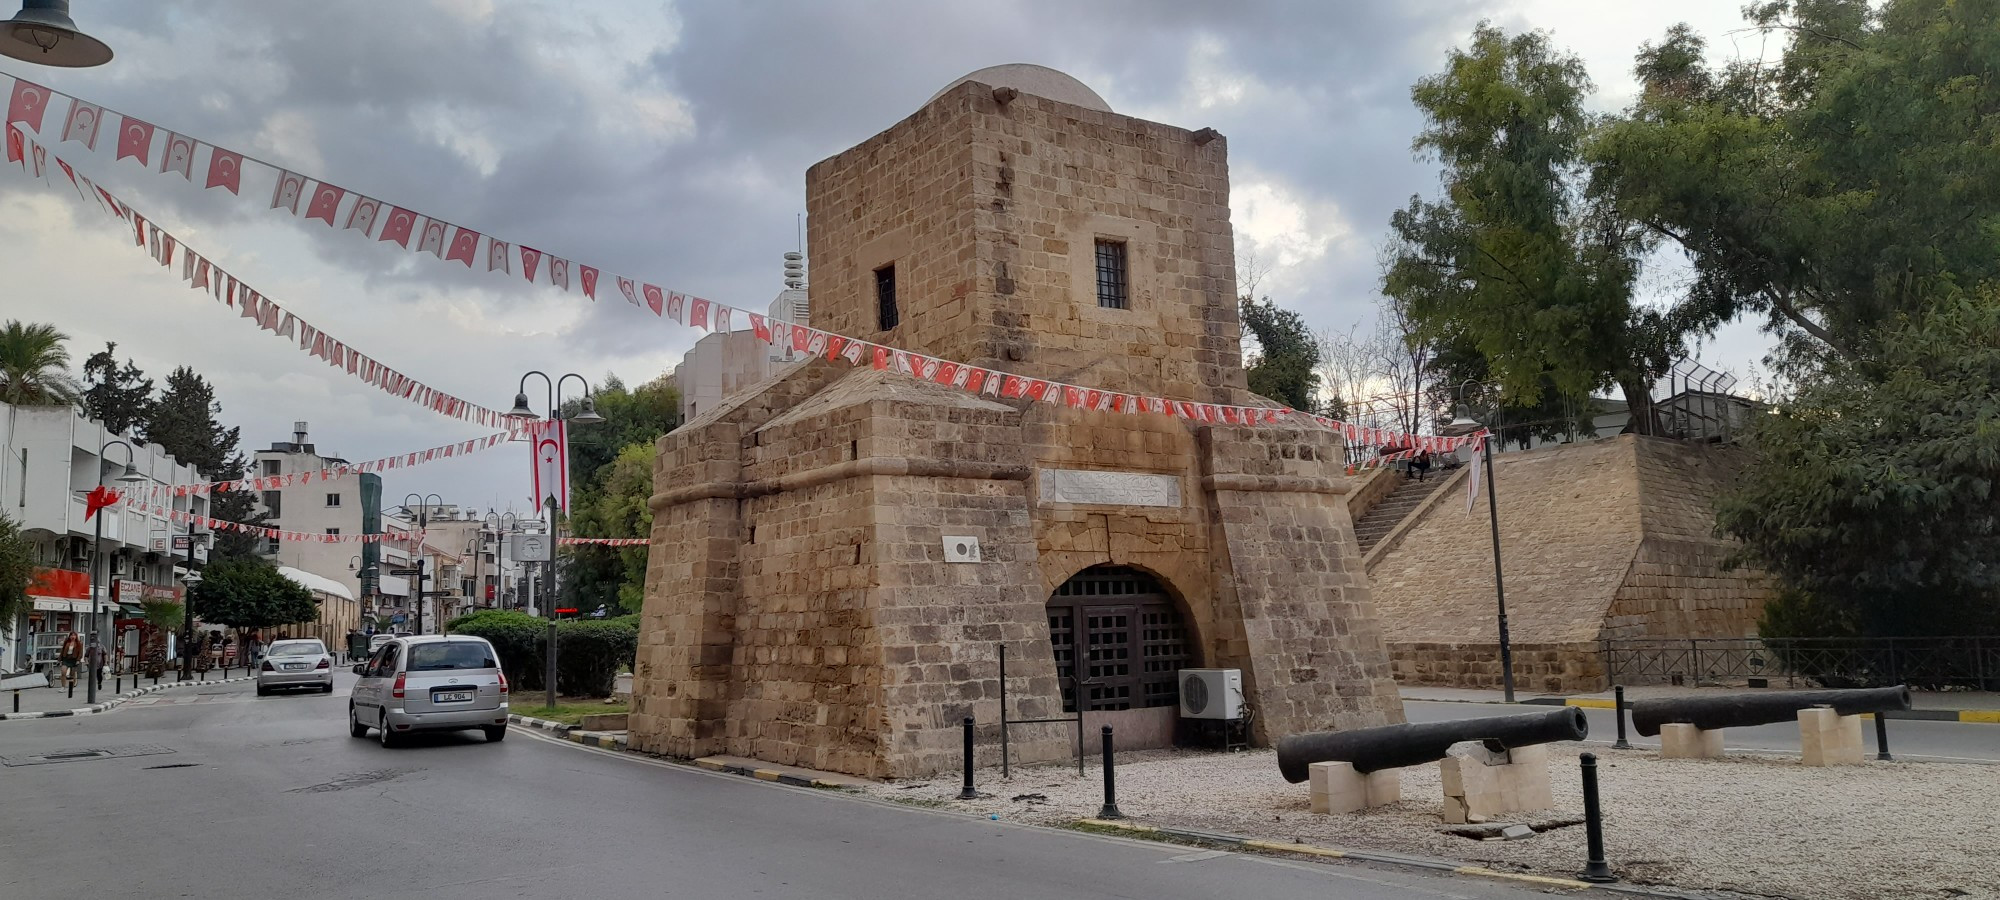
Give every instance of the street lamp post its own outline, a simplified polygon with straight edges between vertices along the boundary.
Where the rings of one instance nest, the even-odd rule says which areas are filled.
[[[1515,686],[1511,658],[1511,648],[1502,569],[1502,558],[1492,457],[1494,436],[1490,435],[1480,442],[1488,499],[1490,532],[1494,561],[1499,647],[1505,703],[1515,702]],[[1463,413],[1463,389],[1469,381],[1459,386],[1460,411],[1450,424],[1452,428],[1480,427],[1479,423]]]
[[[489,510],[483,521],[496,536],[496,559],[493,583],[495,607],[499,607],[502,600],[507,549],[507,538],[514,532],[518,525],[515,513],[509,512],[503,514]]]
[[[182,610],[183,620],[181,632],[182,680],[191,677],[194,662],[192,630],[192,592],[201,580],[193,565],[196,545],[195,518],[192,514],[192,498],[189,505],[189,517],[187,533],[188,542],[186,559],[188,574],[184,578],[183,606]]]
[[[444,502],[441,496],[434,493],[426,495],[411,493],[406,496],[404,506],[407,511],[413,499],[418,503],[418,517],[417,528],[420,538],[416,547],[417,589],[415,595],[415,612],[416,618],[414,634],[423,635],[423,618],[425,599],[424,581],[426,576],[423,546],[427,539],[426,532],[428,521],[428,512],[431,500],[435,498],[438,506],[442,506]]]
[[[105,586],[99,577],[102,560],[102,527],[109,508],[100,508],[92,517],[94,522],[91,573],[92,608],[89,623],[90,634],[86,647],[86,696],[88,704],[95,704],[97,699],[97,667],[99,663],[102,606],[101,602],[102,590]],[[125,471],[115,480],[128,484],[144,482],[147,478],[135,469],[135,449],[125,441],[113,439],[100,446],[97,468],[96,488],[104,488],[104,454],[114,445],[124,447],[127,452]],[[106,567],[105,581],[109,574]]]
[[[571,372],[553,380],[544,372],[532,370],[520,378],[514,407],[506,414],[511,418],[524,420],[537,418],[528,401],[526,386],[529,376],[540,376],[548,387],[549,420],[584,425],[601,423],[605,419],[596,413],[590,384],[583,376]],[[557,657],[558,653],[553,605],[556,601],[556,551],[560,543],[560,518],[564,497],[546,496],[536,500],[549,502],[550,509],[549,522],[549,560],[544,563],[543,579],[544,585],[542,604],[548,618],[546,664],[546,708],[553,710],[556,706]],[[561,386],[574,377],[584,386],[579,411],[565,417],[562,406]]]

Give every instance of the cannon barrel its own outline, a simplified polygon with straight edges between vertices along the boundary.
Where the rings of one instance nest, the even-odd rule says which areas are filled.
[[[1281,774],[1291,784],[1307,780],[1311,763],[1327,761],[1349,761],[1359,773],[1413,765],[1444,759],[1450,745],[1478,740],[1494,751],[1564,740],[1584,740],[1589,728],[1581,708],[1566,707],[1533,713],[1463,719],[1433,723],[1392,725],[1336,732],[1319,732],[1285,736],[1276,743]]]
[[[1678,723],[1689,724],[1705,730],[1762,725],[1794,720],[1799,711],[1821,705],[1830,706],[1842,715],[1911,709],[1913,699],[1907,686],[1885,688],[1732,694],[1710,697],[1688,697],[1639,700],[1628,704],[1635,730],[1642,736],[1657,736],[1664,724]]]

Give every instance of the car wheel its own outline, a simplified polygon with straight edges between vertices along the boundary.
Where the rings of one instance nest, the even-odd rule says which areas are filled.
[[[357,711],[354,706],[350,704],[349,712],[350,728],[350,736],[356,738],[364,738],[367,733],[368,727],[359,721]]]
[[[268,696],[270,693],[270,689],[260,684],[256,687],[256,693],[258,697]]]
[[[378,721],[379,738],[381,746],[385,748],[392,748],[398,746],[401,742],[399,737],[392,731],[384,711]]]
[[[483,726],[482,730],[488,742],[498,742],[503,741],[507,731],[506,725],[498,725],[494,726]]]
[[[322,685],[319,691],[324,694],[329,694],[333,692],[333,686],[330,682]]]

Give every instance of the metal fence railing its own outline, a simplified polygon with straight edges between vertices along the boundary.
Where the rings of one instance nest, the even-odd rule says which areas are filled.
[[[2000,690],[2000,636],[1848,639],[1844,638],[1643,639],[1602,641],[1603,661],[1610,680],[1617,684],[1694,684],[1752,678],[1783,680],[1788,686],[1840,688],[1903,685],[1920,690]]]

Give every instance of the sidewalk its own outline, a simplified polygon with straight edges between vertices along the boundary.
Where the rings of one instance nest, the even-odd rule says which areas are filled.
[[[1954,720],[1968,722],[2000,723],[2000,694],[1992,692],[1948,692],[1912,691],[1913,710],[1892,714],[1888,718]],[[1772,688],[1642,685],[1625,688],[1626,701],[1674,697],[1692,697],[1788,690],[1775,681]],[[1404,700],[1449,702],[1502,703],[1504,694],[1499,690],[1417,686],[1400,686],[1400,694]],[[1563,695],[1516,691],[1517,703],[1611,708],[1615,701],[1614,692],[1608,691]],[[1801,687],[1796,690],[1812,690],[1817,688]]]
[[[122,687],[118,678],[107,676],[98,691],[98,703],[94,707],[86,700],[87,688],[79,679],[73,697],[58,683],[47,688],[19,690],[19,709],[14,708],[14,691],[0,692],[0,719],[24,719],[66,715],[82,715],[109,710],[129,698],[179,686],[176,675],[171,672],[162,676],[156,688],[151,678],[140,678],[136,689],[130,676],[123,680]],[[210,671],[205,682],[198,675],[186,683],[191,686],[212,685],[245,680],[250,677],[243,669],[231,669],[231,678],[225,681],[220,670]]]

